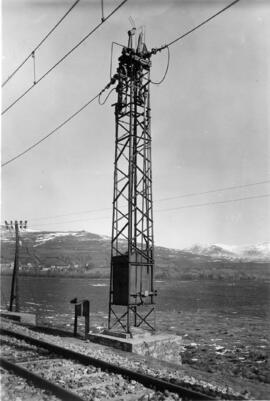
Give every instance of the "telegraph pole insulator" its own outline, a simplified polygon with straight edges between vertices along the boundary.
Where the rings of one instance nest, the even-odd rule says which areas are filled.
[[[150,108],[150,71],[151,65],[150,54],[147,50],[142,34],[140,34],[137,46],[133,42],[135,31],[134,27],[129,33],[128,46],[123,48],[117,72],[117,90],[118,98],[115,107],[115,121],[116,127],[114,177],[113,212],[111,251],[111,263],[108,330],[118,328],[127,333],[131,333],[131,326],[144,327],[155,331],[155,311],[154,264],[153,214],[152,191],[151,133]]]

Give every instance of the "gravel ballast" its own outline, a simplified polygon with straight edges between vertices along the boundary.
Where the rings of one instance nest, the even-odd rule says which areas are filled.
[[[4,319],[1,324],[2,328],[11,330],[18,333],[27,335],[37,339],[46,341],[53,344],[82,353],[101,360],[146,374],[166,380],[188,387],[192,387],[193,390],[198,391],[205,392],[212,396],[216,396],[223,399],[252,399],[252,396],[242,387],[242,393],[228,386],[215,382],[209,382],[200,378],[189,375],[183,367],[178,367],[172,364],[159,361],[150,358],[146,359],[137,355],[120,351],[104,346],[72,338],[56,336],[32,331],[28,328],[13,323]]]

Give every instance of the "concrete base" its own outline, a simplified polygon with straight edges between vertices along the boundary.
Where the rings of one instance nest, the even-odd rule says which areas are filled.
[[[93,342],[112,347],[128,352],[132,352],[147,357],[151,357],[165,361],[181,364],[181,352],[183,349],[182,337],[165,333],[152,334],[149,332],[142,330],[131,333],[132,338],[125,338],[121,337],[121,333],[113,332],[105,329],[103,332],[97,333],[89,331],[88,339]]]
[[[36,326],[36,315],[31,313],[17,312],[4,311],[0,311],[0,316],[25,324],[32,325]]]

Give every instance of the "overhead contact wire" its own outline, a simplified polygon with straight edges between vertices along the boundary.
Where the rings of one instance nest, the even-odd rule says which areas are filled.
[[[75,7],[79,2],[81,0],[76,0],[68,10],[45,36],[38,44],[30,53],[15,69],[2,84],[2,87],[4,87],[9,80],[18,72],[25,63],[29,60],[33,53],[35,53],[39,48],[55,30]]]
[[[160,51],[166,48],[171,46],[177,42],[190,34],[201,27],[209,22],[216,17],[221,14],[234,5],[241,0],[236,0],[234,1],[205,20],[198,25],[194,27],[185,33],[175,39],[167,44],[164,45],[159,48],[153,49],[152,48],[152,53],[154,54],[158,51]]]
[[[104,23],[116,12],[129,0],[123,0],[116,8],[97,25],[86,35],[71,49],[60,59],[48,70],[36,81],[36,83],[31,86],[24,92],[14,101],[7,107],[3,110],[1,114],[3,115],[10,109],[26,95],[32,89],[49,74],[60,64],[75,50],[87,39]]]

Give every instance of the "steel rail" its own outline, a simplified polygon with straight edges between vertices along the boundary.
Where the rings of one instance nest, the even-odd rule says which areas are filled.
[[[217,398],[184,387],[150,375],[144,374],[98,359],[91,357],[63,347],[40,340],[18,333],[6,329],[0,328],[0,334],[8,335],[27,342],[38,347],[44,348],[56,354],[58,354],[70,359],[76,360],[85,365],[92,365],[108,371],[122,375],[138,382],[149,388],[154,388],[157,390],[163,391],[167,390],[171,392],[176,393],[188,400],[214,400]]]
[[[65,389],[62,387],[28,370],[17,364],[12,363],[4,358],[0,357],[0,366],[6,370],[14,372],[16,375],[26,379],[27,381],[31,381],[35,386],[45,390],[49,391],[59,398],[65,401],[84,401],[86,400],[75,393]]]

